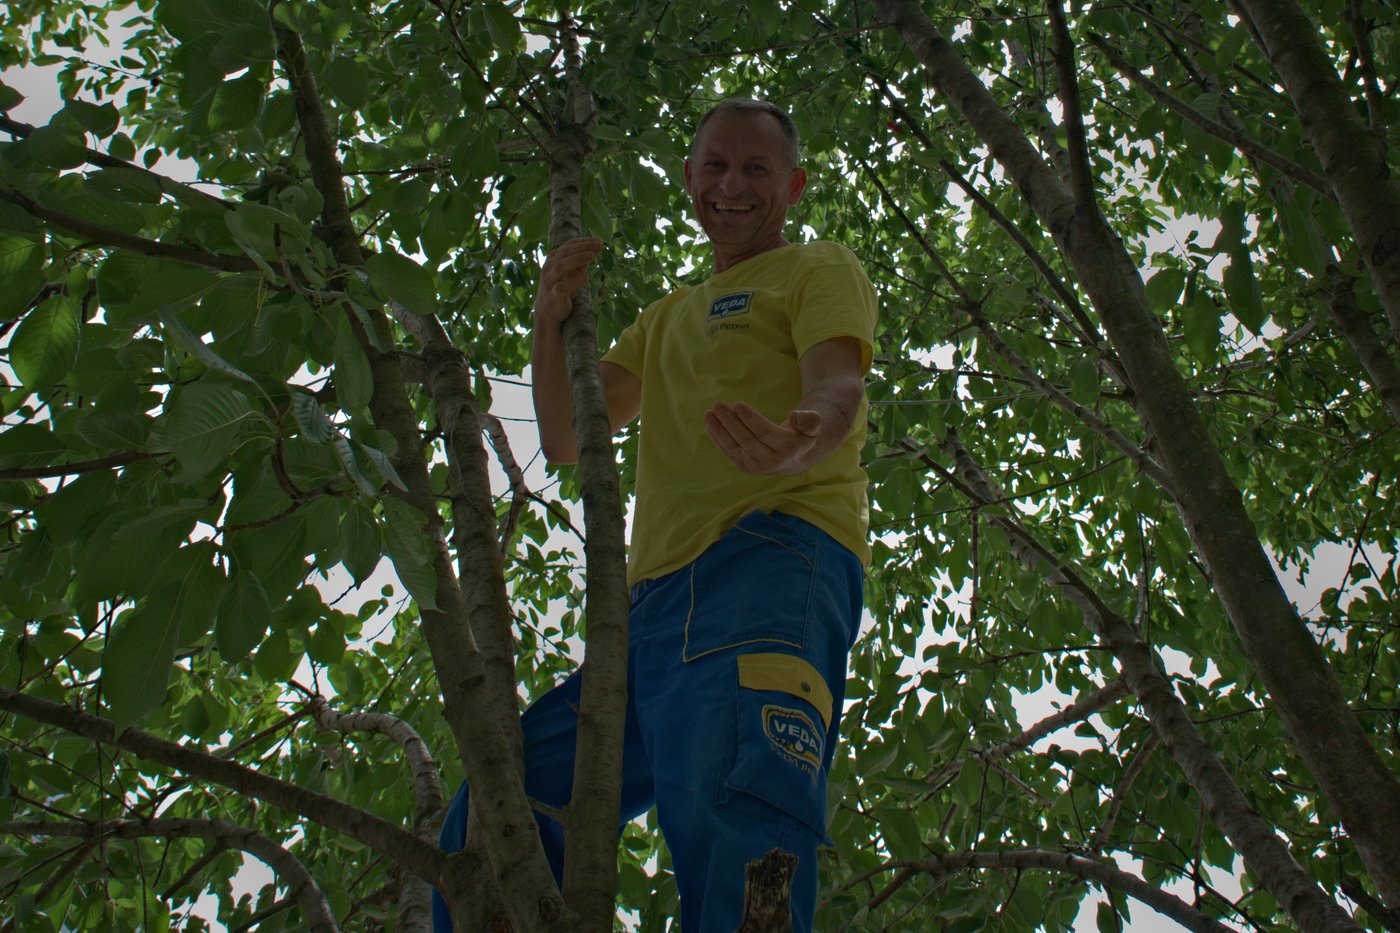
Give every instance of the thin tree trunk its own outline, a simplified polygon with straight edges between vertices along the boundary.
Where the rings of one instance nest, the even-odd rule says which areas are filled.
[[[566,901],[580,915],[583,930],[610,933],[613,927],[616,895],[617,830],[620,810],[621,766],[627,697],[628,614],[624,522],[609,415],[599,370],[596,321],[589,288],[578,291],[563,331],[579,453],[579,475],[585,513],[587,641],[585,650],[571,800],[567,811],[564,886]],[[565,54],[566,78],[564,115],[550,139],[551,245],[582,235],[580,188],[583,164],[593,145],[587,129],[597,111],[580,78],[581,55],[571,23],[560,32]]]
[[[464,593],[454,574],[428,472],[417,415],[410,404],[405,383],[385,315],[371,313],[366,327],[352,314],[346,320],[370,361],[373,383],[370,409],[377,426],[391,433],[397,444],[393,465],[408,487],[402,497],[424,515],[425,528],[433,543],[437,609],[419,608],[424,632],[443,695],[445,715],[458,746],[482,820],[486,848],[517,933],[552,933],[568,926],[567,911],[549,869],[524,790],[518,760],[519,715],[480,715],[498,703],[489,677],[496,668],[486,669],[473,631],[500,631],[501,625],[472,625],[469,610],[506,606],[493,518],[482,518],[480,509],[465,509],[453,519],[485,525],[474,530],[496,557],[464,582],[471,594]],[[325,238],[337,260],[350,267],[365,259],[351,218],[333,137],[298,35],[277,24],[279,52],[291,88],[313,180],[325,203],[322,218]],[[449,904],[457,905],[464,878],[451,874],[438,880]],[[484,487],[489,502],[489,481],[485,479],[485,451],[469,465],[483,472],[472,484],[478,492]],[[481,444],[479,429],[472,434]]]
[[[1093,200],[1071,194],[1038,156],[1024,134],[913,0],[877,0],[878,7],[923,63],[932,81],[963,116],[1016,184],[1081,279],[1135,390],[1135,401],[1168,470],[1176,479],[1174,501],[1229,617],[1271,697],[1294,746],[1340,817],[1387,899],[1398,893],[1387,879],[1400,871],[1400,785],[1348,707],[1323,655],[1283,591],[1235,485],[1213,443],[1145,299],[1142,280],[1122,242],[1104,220]]]

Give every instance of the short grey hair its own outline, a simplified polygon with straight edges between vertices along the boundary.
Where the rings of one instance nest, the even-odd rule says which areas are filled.
[[[692,158],[695,153],[695,146],[706,123],[718,113],[729,112],[766,114],[774,118],[779,124],[785,138],[785,153],[791,169],[796,169],[800,163],[800,139],[798,129],[788,113],[770,102],[747,98],[734,97],[722,100],[709,109],[700,119],[696,126],[691,149]]]

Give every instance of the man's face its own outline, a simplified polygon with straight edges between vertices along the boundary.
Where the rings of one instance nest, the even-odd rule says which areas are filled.
[[[782,234],[788,208],[798,202],[806,181],[805,171],[789,165],[782,128],[774,117],[765,113],[726,111],[714,114],[702,128],[691,159],[684,164],[687,187],[698,220],[710,240],[721,268],[784,243]]]

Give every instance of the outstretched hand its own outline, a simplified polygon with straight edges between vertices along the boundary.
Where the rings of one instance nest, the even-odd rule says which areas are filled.
[[[707,430],[712,440],[739,469],[752,474],[795,474],[805,471],[820,457],[816,455],[823,420],[822,413],[808,409],[794,409],[782,423],[776,423],[743,403],[732,405],[717,403],[704,414]]]

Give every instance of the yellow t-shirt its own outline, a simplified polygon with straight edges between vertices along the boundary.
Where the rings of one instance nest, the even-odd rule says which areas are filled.
[[[813,523],[869,564],[867,481],[859,460],[865,437],[866,407],[863,401],[851,432],[841,446],[804,473],[790,476],[756,476],[736,468],[709,438],[702,414],[716,402],[743,402],[780,424],[803,397],[798,360],[813,344],[845,335],[862,341],[863,369],[869,368],[876,316],[875,293],[852,252],[837,244],[821,241],[769,250],[709,278],[701,285],[682,288],[647,307],[603,358],[636,374],[642,381],[636,501],[629,553],[629,584],[666,574],[692,561],[745,514],[756,509],[785,512]]]

